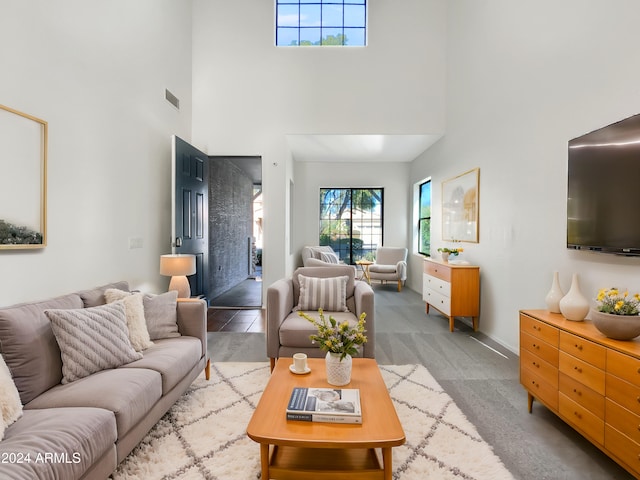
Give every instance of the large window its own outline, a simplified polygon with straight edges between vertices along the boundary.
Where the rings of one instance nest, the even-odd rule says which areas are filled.
[[[419,185],[419,223],[418,227],[419,237],[419,246],[418,250],[420,254],[430,255],[430,235],[431,213],[431,181],[429,180]]]
[[[341,260],[348,264],[352,264],[361,259],[373,259],[378,246],[382,246],[383,220],[382,216],[383,198],[383,188],[320,188],[320,245],[330,245],[339,256]]]
[[[366,0],[276,0],[276,46],[366,46]]]

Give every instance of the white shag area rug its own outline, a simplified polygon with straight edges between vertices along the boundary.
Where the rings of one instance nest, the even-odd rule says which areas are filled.
[[[178,480],[248,480],[261,479],[259,445],[246,436],[246,427],[270,375],[268,363],[217,363],[212,365],[211,381],[206,381],[202,375],[122,463],[112,476],[113,480],[152,480],[157,479]],[[505,480],[513,477],[452,400],[422,365],[387,366],[382,364],[380,368],[404,429],[407,442],[402,446],[393,448],[393,480]]]

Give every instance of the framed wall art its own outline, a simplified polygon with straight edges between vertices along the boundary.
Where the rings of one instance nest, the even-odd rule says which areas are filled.
[[[442,183],[442,235],[444,241],[460,241],[478,243],[479,184],[479,168],[476,168],[443,182]]]
[[[0,106],[0,172],[0,250],[42,248],[46,246],[46,175],[48,128],[46,121],[3,105]]]

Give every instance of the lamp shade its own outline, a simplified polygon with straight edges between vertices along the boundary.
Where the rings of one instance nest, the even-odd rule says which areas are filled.
[[[192,275],[196,273],[196,259],[194,255],[186,254],[168,254],[166,255],[162,255],[160,259],[160,274],[167,276],[181,276]]]

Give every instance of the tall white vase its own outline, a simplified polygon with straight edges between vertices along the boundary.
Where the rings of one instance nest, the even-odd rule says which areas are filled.
[[[342,361],[340,358],[340,354],[328,352],[325,358],[327,381],[328,383],[335,386],[342,386],[350,383],[352,367],[352,358],[348,353]]]
[[[560,311],[567,320],[578,321],[582,321],[587,315],[589,311],[589,302],[587,298],[583,296],[579,288],[578,275],[574,273],[572,277],[572,283],[569,292],[560,300],[559,305]]]
[[[559,273],[556,271],[553,276],[552,286],[545,298],[545,302],[550,313],[561,313],[559,305],[560,301],[565,295],[560,286],[559,279]]]

